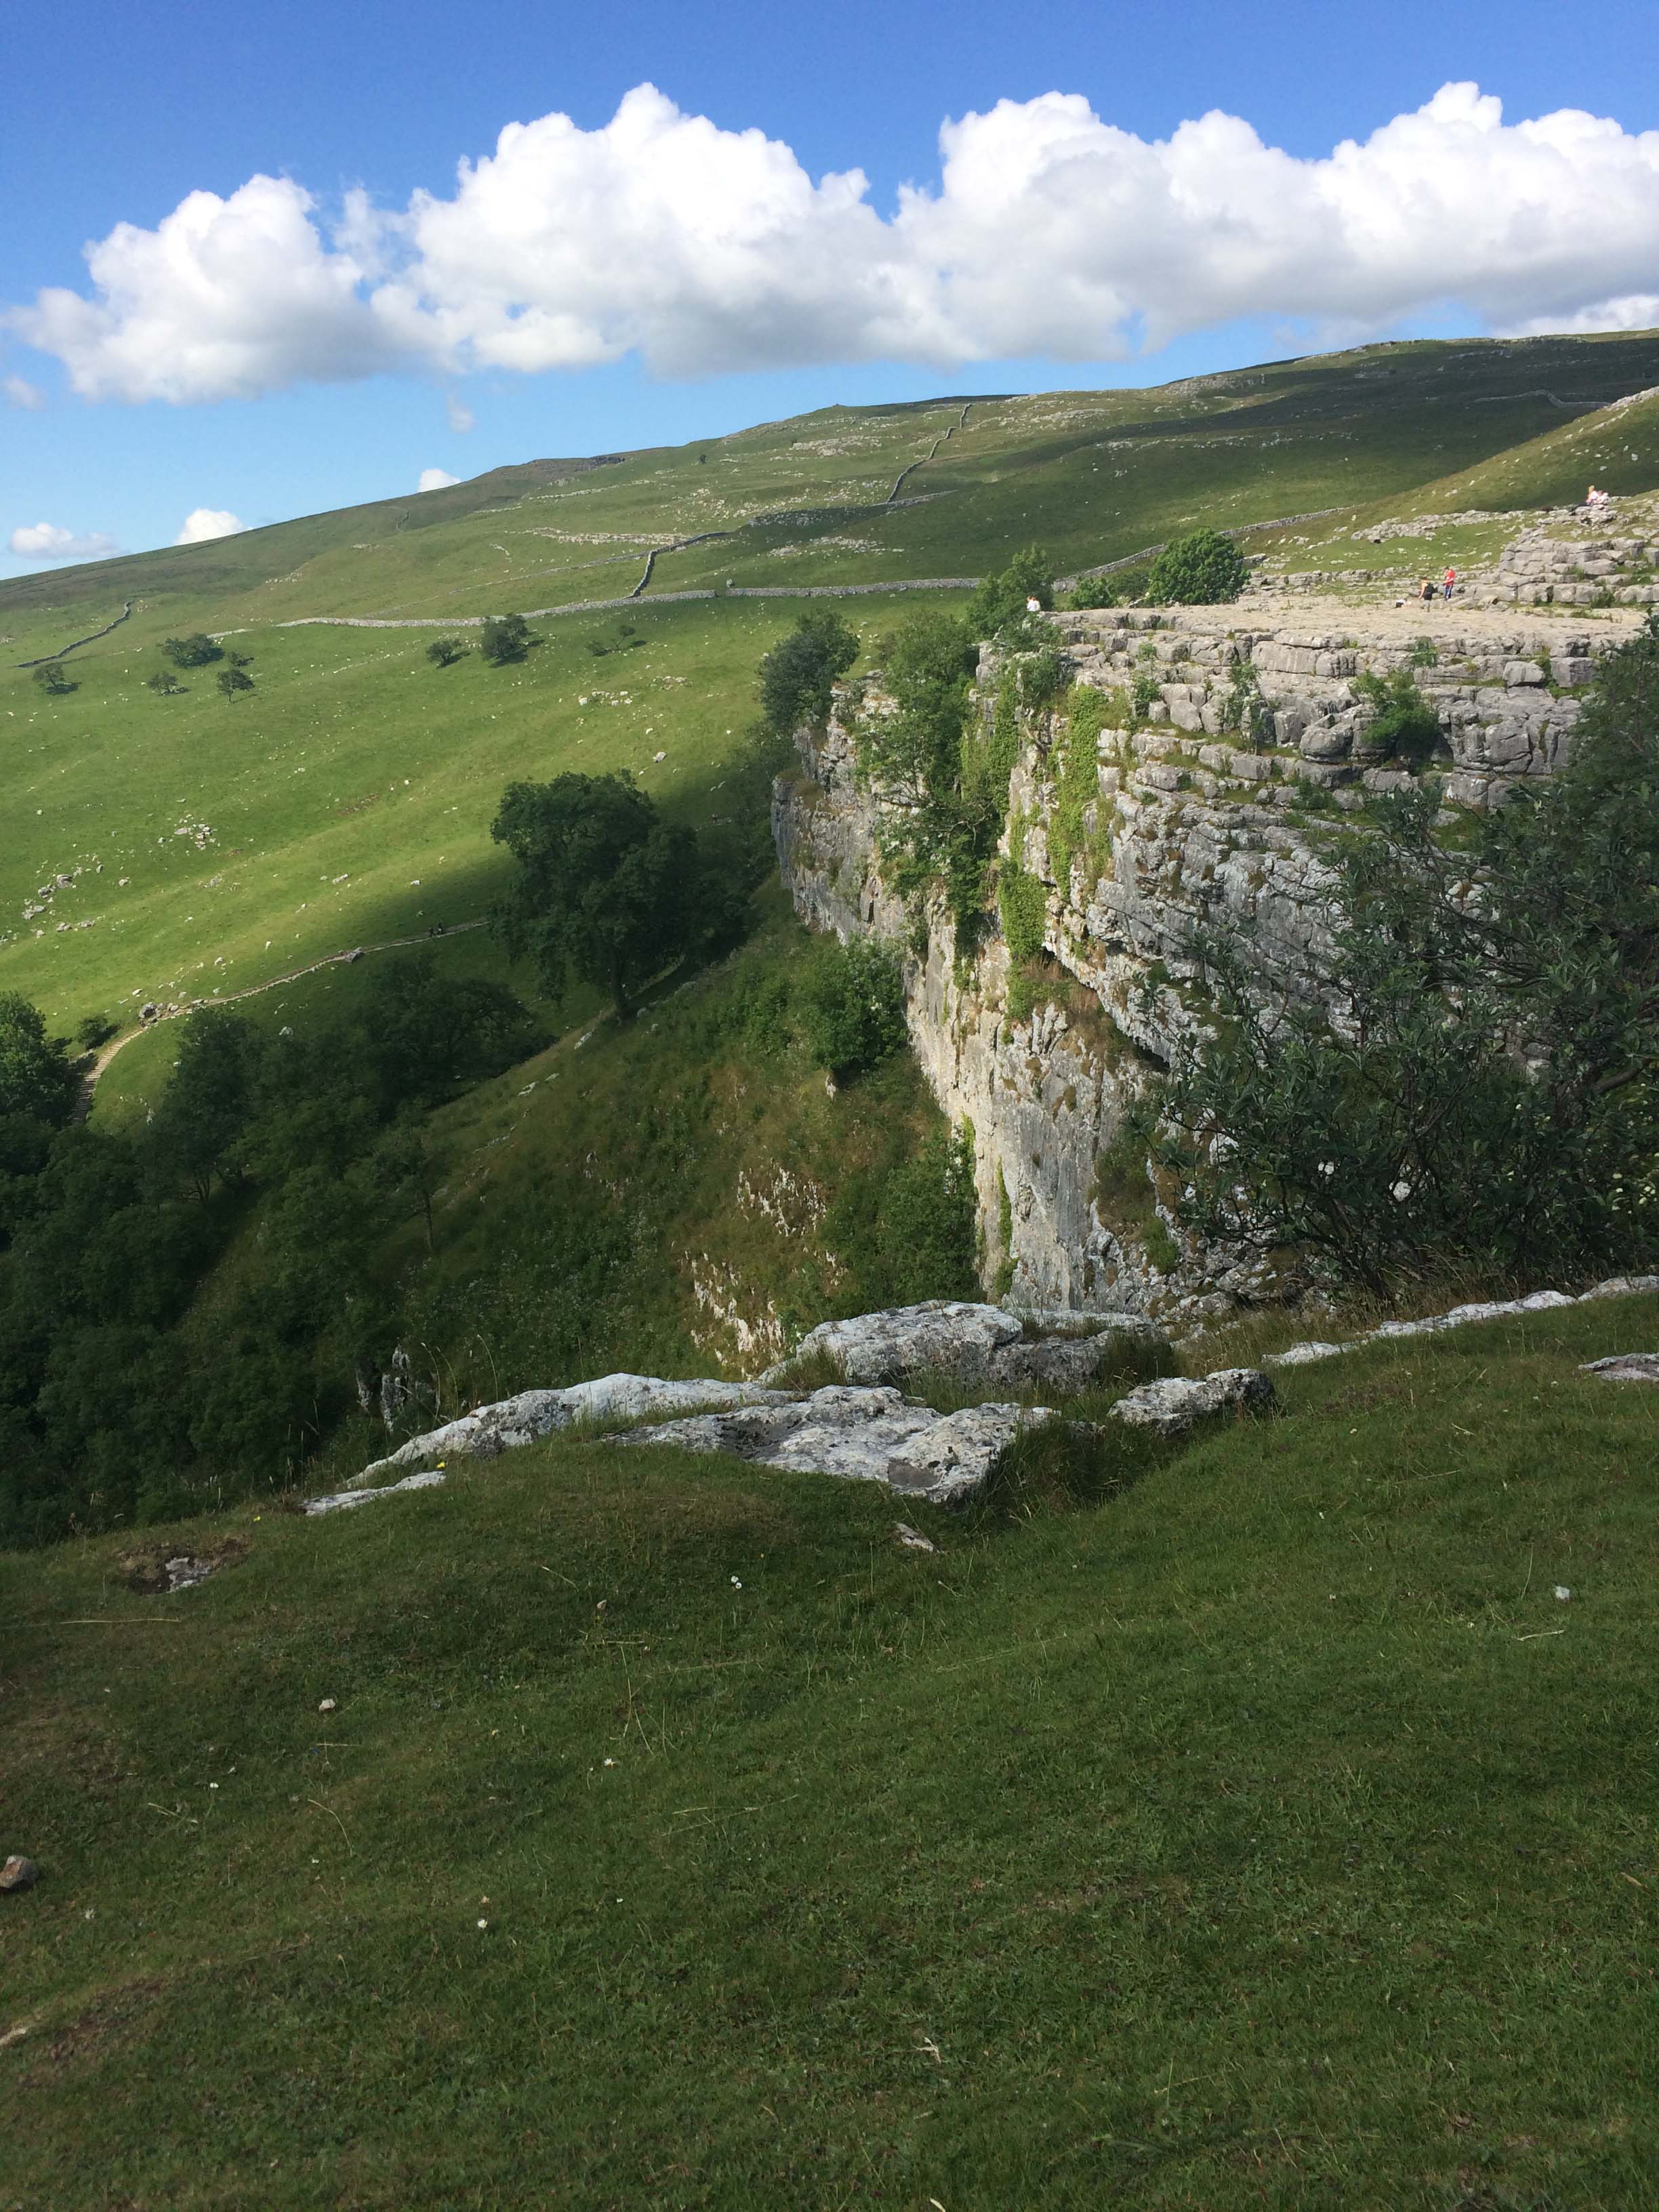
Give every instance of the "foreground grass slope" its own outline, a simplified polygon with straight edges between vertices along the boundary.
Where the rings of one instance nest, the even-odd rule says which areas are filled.
[[[5,1900],[0,2194],[27,2205],[738,2207],[861,2203],[994,2212],[1015,2205],[1614,2206],[1645,2202],[1659,2142],[1654,1955],[1656,1693],[1650,1660],[1659,1401],[1579,1376],[1581,1359],[1655,1341],[1659,1301],[1623,1300],[1374,1349],[1281,1377],[1284,1416],[1115,1470],[1121,1495],[1068,1504],[1032,1475],[976,1521],[929,1520],[935,1554],[896,1546],[893,1499],[875,1489],[591,1444],[522,1451],[429,1493],[324,1522],[251,1508],[214,1520],[0,1564],[5,1838],[43,1866],[38,1889]],[[134,1593],[146,1559],[224,1545],[246,1553],[205,1587],[167,1598]]]

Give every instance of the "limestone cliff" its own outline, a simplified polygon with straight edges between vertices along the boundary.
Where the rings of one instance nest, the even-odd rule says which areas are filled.
[[[777,785],[774,826],[784,879],[805,921],[843,938],[874,933],[903,946],[909,1033],[933,1091],[952,1121],[973,1126],[988,1284],[1031,1306],[1201,1314],[1273,1292],[1274,1271],[1260,1255],[1197,1249],[1179,1232],[1166,1193],[1113,1150],[1127,1101],[1191,1021],[1194,939],[1200,933],[1236,936],[1270,995],[1287,973],[1316,971],[1328,943],[1319,835],[1333,818],[1411,779],[1368,740],[1374,713],[1354,679],[1407,666],[1437,714],[1447,802],[1476,811],[1497,806],[1520,780],[1549,775],[1567,755],[1579,709],[1573,694],[1594,672],[1593,629],[1447,612],[1430,652],[1410,634],[1424,619],[1329,610],[1368,631],[1286,623],[1261,602],[1222,609],[1116,611],[1048,617],[1068,680],[1107,695],[1091,790],[1079,809],[1073,765],[1063,808],[1059,724],[1052,710],[1023,717],[1001,852],[1047,889],[1042,959],[1017,978],[994,921],[975,956],[962,962],[942,903],[908,912],[883,881],[878,849],[880,799],[857,777],[854,733],[860,716],[882,710],[878,678],[846,688],[826,730],[800,732],[801,773]],[[1005,671],[996,651],[982,651],[974,708],[990,722]]]

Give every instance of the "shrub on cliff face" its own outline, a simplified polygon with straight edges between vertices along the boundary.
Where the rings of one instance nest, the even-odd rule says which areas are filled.
[[[1279,1010],[1265,1010],[1238,945],[1205,949],[1216,1032],[1183,1052],[1171,1075],[1162,1153],[1188,1189],[1188,1215],[1206,1233],[1314,1246],[1346,1275],[1374,1286],[1457,1260],[1529,1281],[1654,1262],[1659,1237],[1659,619],[1607,659],[1586,705],[1573,762],[1551,782],[1482,821],[1474,854],[1446,852],[1435,838],[1436,788],[1401,793],[1379,808],[1374,829],[1332,837],[1334,955],[1323,975]]]
[[[1419,690],[1410,668],[1404,666],[1384,677],[1367,672],[1354,678],[1354,690],[1373,708],[1375,714],[1357,742],[1361,756],[1403,762],[1414,770],[1429,759],[1442,739],[1437,709]]]
[[[878,940],[855,939],[844,945],[832,940],[821,946],[808,974],[801,1004],[802,1027],[812,1063],[843,1078],[866,1073],[903,1046],[907,1039],[900,962],[893,951]]]
[[[804,722],[822,726],[830,713],[834,684],[854,665],[860,648],[858,635],[834,611],[811,611],[799,617],[792,630],[762,659],[757,674],[763,720],[775,736],[788,737]]]
[[[1023,639],[1033,598],[1044,611],[1054,606],[1055,573],[1053,559],[1040,546],[1031,545],[1017,553],[1005,569],[982,581],[967,608],[966,619],[975,640]]]
[[[1146,595],[1153,604],[1210,605],[1231,601],[1238,596],[1248,578],[1248,565],[1233,540],[1223,533],[1206,527],[1170,542],[1152,562]]]

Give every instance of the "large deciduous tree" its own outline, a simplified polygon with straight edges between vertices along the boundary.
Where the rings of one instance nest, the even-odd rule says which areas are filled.
[[[629,1018],[637,991],[691,947],[702,933],[707,912],[695,833],[662,821],[652,799],[623,777],[565,774],[543,784],[515,782],[503,794],[491,836],[509,848],[519,866],[492,919],[495,928],[514,957],[532,957],[545,994],[556,1005],[572,975],[609,993],[620,1018]]]
[[[29,1000],[16,994],[0,994],[0,1116],[23,1115],[58,1127],[68,1120],[73,1097],[73,1082],[65,1041],[48,1036],[43,1015]]]
[[[787,737],[803,722],[822,725],[830,714],[835,682],[852,667],[860,650],[858,635],[834,611],[816,610],[799,616],[793,628],[762,659],[757,674],[763,716],[775,735]]]

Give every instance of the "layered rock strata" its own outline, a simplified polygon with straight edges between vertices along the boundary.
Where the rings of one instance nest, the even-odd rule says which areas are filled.
[[[1107,695],[1091,795],[1059,836],[1061,732],[1051,711],[1024,717],[1001,852],[1044,885],[1046,977],[1012,978],[1007,946],[994,928],[965,961],[941,902],[908,909],[884,882],[879,859],[883,801],[859,776],[855,733],[861,718],[888,710],[875,678],[844,690],[825,730],[799,732],[800,775],[778,782],[773,822],[783,878],[804,921],[842,938],[876,935],[902,947],[909,1036],[933,1092],[954,1125],[971,1124],[987,1279],[1014,1305],[1201,1316],[1272,1292],[1275,1273],[1258,1255],[1195,1248],[1180,1231],[1170,1193],[1152,1183],[1127,1206],[1099,1182],[1131,1098],[1197,1018],[1195,945],[1202,937],[1232,939],[1260,979],[1264,1001],[1316,978],[1328,956],[1328,876],[1318,849],[1322,827],[1413,778],[1370,736],[1376,714],[1358,679],[1407,669],[1440,724],[1436,769],[1449,806],[1487,811],[1566,760],[1601,638],[1562,623],[1448,628],[1424,647],[1397,621],[1370,636],[1272,622],[1236,608],[1062,613],[1048,618],[1066,679]],[[981,653],[975,709],[992,729],[1004,658]]]

